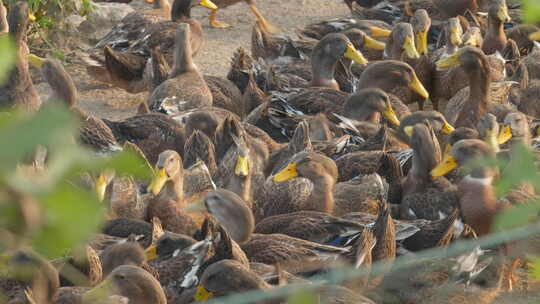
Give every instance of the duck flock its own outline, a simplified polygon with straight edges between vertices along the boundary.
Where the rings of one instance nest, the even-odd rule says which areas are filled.
[[[535,157],[536,137],[540,135],[540,64],[539,27],[522,22],[522,6],[502,0],[344,0],[352,16],[310,24],[298,30],[296,37],[286,36],[259,11],[253,0],[244,0],[256,18],[251,37],[251,50],[236,49],[225,77],[203,75],[192,60],[204,47],[202,25],[189,13],[194,6],[208,7],[210,25],[215,28],[231,27],[216,12],[241,0],[157,0],[129,14],[94,46],[99,52],[86,68],[90,76],[131,93],[149,92],[148,99],[139,105],[136,115],[120,121],[102,119],[77,107],[78,97],[76,84],[58,59],[37,57],[27,45],[26,36],[31,17],[27,1],[13,1],[8,9],[0,4],[0,35],[8,35],[17,45],[16,65],[0,88],[0,108],[38,112],[44,99],[35,90],[29,68],[38,69],[52,90],[51,102],[64,102],[81,122],[77,141],[102,156],[128,149],[135,151],[153,168],[153,180],[141,180],[106,169],[87,180],[106,209],[106,219],[100,230],[79,248],[66,248],[67,256],[51,261],[26,248],[3,253],[0,258],[0,303],[111,303],[162,304],[203,302],[251,291],[264,291],[266,295],[288,286],[312,286],[309,302],[280,297],[244,302],[256,303],[496,303],[498,298],[529,294],[535,279],[530,275],[532,256],[540,254],[540,233],[495,246],[480,246],[447,258],[426,257],[421,250],[450,248],[455,241],[479,242],[493,234],[496,216],[537,200],[533,181],[519,183],[503,196],[497,194],[494,184],[505,177],[505,167],[490,166],[483,159],[519,161],[513,152],[524,145]],[[330,282],[328,277],[355,269],[359,274]],[[415,262],[414,266],[396,267],[401,257]],[[539,222],[534,212],[527,221]]]

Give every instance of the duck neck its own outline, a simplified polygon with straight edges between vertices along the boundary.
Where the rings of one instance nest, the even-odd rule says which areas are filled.
[[[163,199],[172,200],[176,202],[179,207],[183,207],[184,202],[183,181],[183,172],[179,172],[177,175],[167,182],[159,194],[159,199]]]
[[[177,33],[175,50],[174,57],[174,62],[169,77],[173,78],[183,73],[196,71],[196,67],[193,62],[192,55],[192,51],[190,41],[190,35],[188,27],[186,31],[180,31]]]
[[[498,153],[500,150],[499,141],[498,143],[497,135],[495,134],[488,134],[484,139],[485,142],[492,148],[495,153]]]
[[[191,1],[187,0],[175,0],[170,11],[171,13],[171,20],[174,22],[184,22],[190,19],[191,19]],[[167,2],[167,6],[168,4],[168,0],[162,0],[162,2]]]
[[[488,37],[492,39],[495,39],[501,43],[506,44],[507,37],[506,36],[504,29],[504,24],[500,19],[496,17],[488,16],[488,29],[486,35],[486,37]]]
[[[169,13],[171,12],[171,8],[169,0],[155,0],[153,6],[154,9],[162,10],[164,12]]]
[[[246,202],[251,202],[251,175],[245,176],[245,177],[234,174],[227,182],[224,188],[231,191],[235,193],[239,196]]]
[[[489,64],[486,56],[482,55],[480,58],[481,64],[477,67],[466,71],[469,76],[469,86],[470,92],[468,102],[466,102],[460,113],[460,118],[459,116],[457,126],[474,127],[480,118],[486,113],[491,100],[490,91],[491,80]]]
[[[323,52],[323,48],[315,48],[313,52],[311,64],[312,68],[312,77],[311,86],[316,87],[327,87],[339,90],[339,86],[337,82],[334,78],[334,74],[335,70],[338,60],[334,57],[330,56],[326,56]]]
[[[336,180],[330,175],[328,174],[324,174],[309,179],[313,184],[313,189],[311,193],[310,198],[306,201],[311,205],[306,207],[312,210],[321,212],[332,213],[334,208],[334,201],[333,192]]]

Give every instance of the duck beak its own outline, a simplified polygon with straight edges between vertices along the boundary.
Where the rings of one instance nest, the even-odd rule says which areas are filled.
[[[111,295],[113,288],[111,281],[107,279],[101,283],[82,295],[82,302],[85,303],[95,303],[100,301]]]
[[[160,168],[162,169],[157,168],[154,178],[148,188],[148,191],[154,194],[154,195],[158,195],[168,180],[169,179],[166,171],[165,168]]]
[[[374,26],[369,26],[368,28],[371,32],[371,36],[375,38],[382,38],[390,36],[391,32],[390,30],[389,30]]]
[[[45,59],[33,54],[29,54],[27,57],[28,63],[32,66],[36,68],[41,68],[45,62]]]
[[[273,178],[274,182],[283,182],[289,180],[298,176],[297,168],[297,164],[292,162],[287,165],[287,167],[282,170],[276,174],[275,174]]]
[[[416,34],[417,50],[420,56],[421,55],[427,55],[428,53],[428,31],[422,31]]]
[[[238,156],[235,168],[235,174],[238,176],[246,177],[249,173],[249,165],[247,157],[242,156]]]
[[[415,59],[419,58],[420,56],[417,51],[415,46],[413,37],[409,36],[408,35],[405,39],[405,40],[402,47],[404,51],[408,58]]]
[[[380,50],[384,50],[386,45],[385,44],[385,43],[380,42],[366,35],[364,37],[364,46],[369,49]]]
[[[154,260],[159,257],[157,253],[157,247],[156,245],[152,245],[147,248],[146,247],[145,253],[145,257],[147,262],[150,261]]]
[[[212,10],[217,10],[218,8],[212,1],[208,0],[201,0],[199,4],[201,4],[200,5]]]
[[[208,210],[204,202],[204,199],[199,199],[201,200],[198,200],[188,204],[184,209],[187,212],[207,212]]]
[[[497,17],[498,17],[500,21],[505,22],[510,22],[511,20],[511,18],[508,13],[508,9],[506,5],[502,5],[499,9],[497,13]]]
[[[421,82],[418,78],[416,74],[416,73],[413,72],[413,78],[409,86],[410,90],[411,89],[420,95],[422,98],[427,99],[429,98],[429,94]]]
[[[452,126],[446,121],[445,121],[443,126],[441,130],[441,131],[443,134],[448,135],[450,134],[455,130],[453,126]]]
[[[502,127],[499,133],[497,138],[497,142],[501,145],[505,143],[511,139],[512,137],[511,127],[508,125],[506,125]]]
[[[540,40],[540,30],[537,31],[529,35],[529,39],[535,41],[536,41]]]
[[[440,60],[436,62],[436,66],[438,70],[442,70],[450,68],[456,66],[460,64],[460,53],[459,51],[455,53]]]
[[[411,126],[406,126],[403,130],[405,134],[409,137],[412,137],[413,133],[413,127]]]
[[[209,291],[201,284],[197,286],[196,292],[194,296],[195,301],[199,302],[206,301],[209,299],[213,297],[213,293]]]
[[[442,162],[436,167],[432,170],[431,171],[431,176],[434,178],[443,176],[458,167],[458,165],[455,159],[452,155],[448,154],[445,154],[445,155]]]
[[[450,29],[450,40],[452,44],[458,46],[462,44],[462,41],[459,29],[454,27]]]
[[[105,197],[106,189],[108,185],[107,180],[103,172],[99,174],[99,175],[95,182],[95,191],[97,194],[99,201],[103,201]]]
[[[348,43],[347,46],[344,56],[345,57],[361,65],[366,65],[368,62],[362,54],[357,50],[355,48],[352,44],[353,43]]]
[[[30,12],[28,15],[28,19],[32,22],[36,21],[37,19],[34,14]]]
[[[396,126],[400,126],[400,122],[395,113],[391,105],[389,104],[388,103],[385,109],[382,114],[387,120]]]

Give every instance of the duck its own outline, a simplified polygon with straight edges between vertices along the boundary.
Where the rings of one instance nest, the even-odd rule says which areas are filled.
[[[53,303],[58,291],[60,285],[58,272],[50,262],[40,255],[32,251],[25,249],[5,253],[2,263],[3,267],[6,271],[0,280],[0,288],[3,294],[16,303],[18,301],[25,303],[27,298],[25,291],[30,290],[37,298],[38,303]]]
[[[188,203],[184,197],[183,183],[184,173],[181,156],[175,151],[171,150],[167,150],[162,152],[159,156],[155,166],[155,174],[151,184],[148,187],[148,192],[151,192],[155,197],[149,200],[148,204],[147,219],[155,217],[159,218],[163,224],[163,228],[172,232],[186,234],[190,235],[194,233],[202,222],[204,218],[203,214],[198,214],[188,213],[185,209]]]
[[[334,19],[308,25],[299,31],[299,34],[303,36],[319,40],[328,34],[344,31],[352,28],[356,28],[362,30],[371,37],[376,38],[386,38],[391,34],[392,26],[384,21],[376,20],[369,20],[367,19],[361,20],[350,18],[343,18],[341,19]]]
[[[171,22],[160,19],[154,20],[155,16],[146,21],[145,15],[138,12],[131,13],[96,45],[96,47],[104,47],[105,71],[101,68],[89,67],[89,72],[99,79],[103,79],[103,71],[108,76],[104,79],[109,79],[113,84],[131,93],[138,93],[146,90],[151,79],[148,75],[154,67],[147,64],[152,52],[156,49],[163,51],[168,65],[173,65],[177,25],[181,23],[188,23],[192,34],[188,40],[191,47],[192,56],[196,55],[202,46],[203,38],[202,27],[199,22],[191,18],[190,10],[193,6],[199,5],[215,9],[215,4],[208,0],[197,1],[193,0],[174,0],[170,10]],[[115,47],[118,41],[125,43],[126,39],[129,47]],[[118,34],[122,37],[117,38]]]
[[[2,2],[0,5],[0,33],[3,35],[9,33],[9,25],[7,17],[8,12],[4,4]]]
[[[430,171],[437,166],[441,159],[441,153],[438,141],[431,127],[426,124],[420,123],[410,127],[412,129],[411,144],[413,150],[412,163],[412,167],[402,183],[403,191],[403,197],[400,206],[400,212],[401,218],[408,219],[420,218],[421,219],[436,220],[440,218],[440,214],[449,215],[453,209],[457,208],[457,190],[447,179],[435,179],[430,175]]]
[[[175,48],[174,63],[170,73],[168,79],[156,87],[149,97],[148,104],[151,110],[155,111],[166,110],[169,114],[212,105],[212,95],[206,82],[192,60],[192,51],[190,43],[191,32],[189,24],[182,23],[177,25],[175,44]]]
[[[217,20],[217,10],[222,9],[240,2],[240,0],[218,0],[214,1],[217,7],[211,9],[212,10],[209,16],[209,21],[210,25],[214,28],[227,28],[231,26],[224,22]],[[256,5],[255,0],[244,0],[249,7],[253,14],[264,29],[268,32],[275,33],[279,32],[279,28],[272,24],[268,22],[259,10]]]
[[[506,4],[506,0],[498,0],[489,2],[488,19],[488,28],[484,38],[482,49],[487,56],[494,53],[497,51],[502,52],[507,45],[507,38],[504,29],[504,23],[512,21],[508,13],[508,8]]]
[[[465,91],[458,92],[448,103],[444,112],[445,116],[450,123],[458,127],[465,127],[474,128],[482,116],[495,107],[491,102],[492,96],[490,91],[492,78],[487,57],[481,50],[475,47],[468,46],[462,48],[452,55],[439,60],[436,64],[438,69],[444,69],[459,65],[464,69],[468,76],[469,80],[469,96],[465,97]],[[506,106],[503,103],[502,107]]]
[[[446,18],[450,18],[455,17],[459,15],[464,15],[465,12],[468,11],[475,14],[482,5],[480,4],[484,1],[468,0],[460,0],[456,1],[444,0],[433,0],[432,2],[441,14]]]
[[[491,230],[496,214],[504,208],[504,205],[498,204],[492,183],[496,173],[494,169],[479,164],[472,167],[469,174],[462,179],[458,187],[460,195],[459,202],[460,207],[465,223],[472,227],[479,237],[488,234]],[[491,147],[483,141],[475,139],[465,139],[455,143],[449,153],[444,158],[430,173],[432,177],[440,177],[474,159],[495,157],[495,153]]]
[[[53,94],[49,99],[63,102],[80,120],[82,124],[79,130],[79,138],[80,142],[94,151],[99,154],[108,154],[122,150],[110,128],[101,119],[89,114],[76,106],[78,95],[77,89],[73,80],[63,66],[60,61],[52,58],[44,59],[32,54],[28,56],[31,64],[37,68],[40,68],[44,77],[52,89]]]
[[[122,296],[128,299],[129,303],[146,303],[167,304],[167,299],[165,293],[158,280],[153,277],[150,273],[139,267],[131,265],[123,265],[118,267],[108,275],[104,281],[89,291],[82,295],[83,303],[90,303],[95,301],[99,301],[108,296],[115,295]]]
[[[15,67],[9,72],[6,82],[0,86],[0,108],[7,109],[20,109],[26,112],[32,113],[40,109],[42,102],[33,83],[28,70],[29,65],[28,61],[29,49],[26,43],[26,35],[29,22],[29,13],[28,4],[24,2],[19,2],[13,6],[9,13],[8,19],[6,25],[5,15],[0,15],[0,19],[4,19],[0,23],[4,24],[2,30],[2,34],[8,32],[9,37],[13,40],[16,46],[15,61]],[[2,6],[4,14],[6,8]]]
[[[383,55],[383,59],[397,60],[401,60],[406,58],[417,59],[420,57],[416,48],[415,43],[415,34],[412,25],[409,23],[403,23],[403,22],[395,25],[392,30],[391,34],[388,39],[385,50]]]
[[[406,105],[413,102],[411,98],[413,92],[421,97],[421,103],[430,96],[429,93],[419,79],[413,68],[408,64],[404,62],[396,60],[380,60],[372,63],[363,71],[359,79],[358,88],[377,88],[381,89],[390,95],[392,105],[396,111],[398,118],[408,115],[410,111]]]

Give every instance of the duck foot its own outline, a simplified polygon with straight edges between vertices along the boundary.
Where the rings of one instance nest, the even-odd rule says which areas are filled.
[[[506,280],[506,289],[508,292],[512,292],[519,279],[515,273],[516,269],[521,265],[521,261],[518,257],[518,259],[513,260],[508,272]]]
[[[214,28],[227,28],[231,27],[231,25],[221,21],[218,21],[216,17],[217,13],[217,10],[212,10],[209,17],[209,21],[210,25]]]
[[[267,21],[255,5],[254,3],[250,3],[249,6],[252,12],[260,23],[263,29],[268,32],[271,33],[277,33],[281,31],[278,27],[273,25]]]

